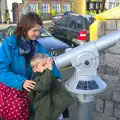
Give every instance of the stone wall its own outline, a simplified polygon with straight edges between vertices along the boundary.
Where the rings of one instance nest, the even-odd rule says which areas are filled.
[[[101,53],[100,54],[100,65],[98,69],[98,73],[103,79],[107,84],[107,89],[102,93],[101,93],[95,97],[95,101],[94,116],[94,120],[120,120],[120,43],[117,44],[117,45]],[[98,36],[101,37],[109,33],[120,29],[120,20],[109,20],[105,21],[101,21],[98,27]]]

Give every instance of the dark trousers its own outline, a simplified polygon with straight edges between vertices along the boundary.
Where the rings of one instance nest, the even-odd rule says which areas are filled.
[[[63,113],[63,118],[69,118],[69,111],[67,107]]]

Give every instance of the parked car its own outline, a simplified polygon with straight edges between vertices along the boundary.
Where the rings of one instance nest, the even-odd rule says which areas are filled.
[[[64,17],[65,15],[76,14],[74,11],[67,11],[65,12],[64,13]]]
[[[40,33],[41,33],[39,38],[38,39],[38,40],[40,43],[41,44],[49,51],[55,56],[60,54],[64,53],[67,48],[70,48],[70,45],[52,36],[47,30],[43,28],[44,29],[41,29]]]
[[[8,28],[1,30],[0,35],[0,41],[2,41],[7,37],[13,34],[14,34],[14,32],[16,28],[16,26],[9,26]]]
[[[53,17],[52,20],[52,25],[56,24],[62,17],[63,19],[64,13],[58,13],[60,14],[55,14],[57,15]]]
[[[64,16],[72,14],[75,14],[75,12],[71,11],[67,11],[67,12],[55,14],[57,15],[53,17],[52,20],[52,25],[56,24],[58,22],[60,22],[58,21],[64,17]]]
[[[59,38],[63,38],[67,40],[68,41],[78,44],[81,44],[85,42],[89,41],[89,31],[88,22],[87,18],[78,14],[72,14],[64,16],[60,21],[59,19],[59,22],[52,26],[50,30],[51,30],[51,33],[55,36]]]
[[[91,27],[90,26],[95,20],[95,18],[91,15],[84,15],[84,16],[87,20],[87,27]]]
[[[64,53],[67,48],[70,48],[70,45],[62,41],[61,41],[58,39],[52,36],[45,28],[41,28],[40,33],[40,37],[39,35],[38,41],[49,51],[55,56],[60,54]],[[3,40],[11,35],[9,33],[13,32],[13,34],[16,28],[16,26],[11,26],[9,27],[3,31],[2,30],[2,34],[1,37],[2,35],[1,39]]]

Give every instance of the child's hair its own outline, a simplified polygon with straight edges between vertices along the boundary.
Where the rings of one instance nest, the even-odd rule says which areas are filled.
[[[30,63],[32,68],[36,67],[38,63],[42,60],[44,60],[48,58],[49,56],[46,54],[39,53],[34,56],[33,57],[31,61],[31,63]]]

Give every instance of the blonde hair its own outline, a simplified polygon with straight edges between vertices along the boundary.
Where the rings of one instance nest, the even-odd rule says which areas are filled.
[[[33,57],[30,63],[30,64],[32,68],[36,67],[41,60],[46,60],[49,56],[46,54],[39,53],[34,56]]]

